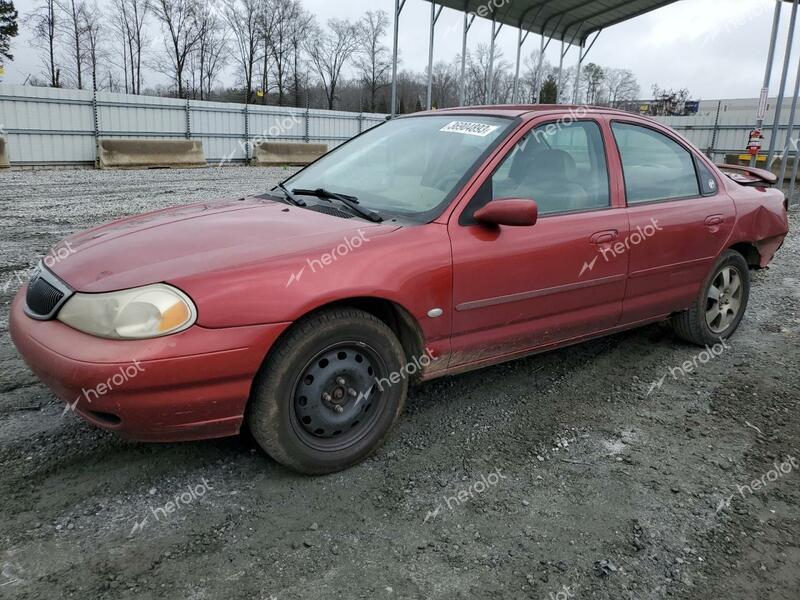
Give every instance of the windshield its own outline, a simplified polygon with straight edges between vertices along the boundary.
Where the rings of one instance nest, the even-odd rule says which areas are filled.
[[[398,215],[427,220],[435,218],[486,152],[493,148],[514,121],[508,119],[477,116],[451,116],[404,117],[389,121],[346,143],[290,179],[285,184],[288,189],[321,189],[356,197],[361,205],[384,215]]]

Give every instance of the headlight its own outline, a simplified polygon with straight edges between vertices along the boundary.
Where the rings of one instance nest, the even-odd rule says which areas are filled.
[[[148,286],[116,292],[96,294],[76,293],[67,301],[58,314],[58,320],[76,329],[95,336],[114,339],[142,339],[159,337],[183,331],[195,322],[197,314],[196,309],[190,298],[179,290],[164,284],[156,284]]]

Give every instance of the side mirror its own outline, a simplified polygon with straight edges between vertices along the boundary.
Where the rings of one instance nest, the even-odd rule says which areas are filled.
[[[480,222],[493,225],[520,226],[532,226],[536,224],[538,219],[538,205],[533,199],[514,198],[516,199],[500,199],[492,201],[474,213],[474,218]]]

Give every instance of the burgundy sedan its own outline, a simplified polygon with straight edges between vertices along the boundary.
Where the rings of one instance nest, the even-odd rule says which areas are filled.
[[[504,106],[440,111],[393,119],[346,143],[267,193],[244,199],[192,205],[132,217],[80,233],[57,245],[13,302],[10,327],[13,340],[31,369],[77,414],[96,425],[139,441],[181,441],[236,435],[247,425],[262,448],[279,462],[303,473],[327,473],[356,464],[378,448],[403,410],[409,383],[478,368],[668,319],[679,337],[701,346],[729,338],[744,318],[750,289],[750,270],[767,267],[788,233],[787,202],[771,173],[740,167],[718,167],[674,131],[645,118],[619,111],[558,106]]]

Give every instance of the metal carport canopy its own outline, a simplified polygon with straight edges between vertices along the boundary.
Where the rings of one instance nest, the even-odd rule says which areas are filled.
[[[522,46],[530,33],[539,34],[541,38],[540,51],[540,64],[543,59],[544,52],[553,39],[562,41],[558,72],[558,89],[561,89],[563,62],[567,52],[574,45],[579,47],[578,78],[581,64],[602,30],[674,3],[679,0],[450,0],[425,0],[431,3],[427,107],[431,109],[431,90],[434,53],[435,27],[444,6],[463,13],[464,19],[461,64],[461,86],[460,101],[464,103],[466,92],[465,71],[468,33],[476,17],[490,19],[492,23],[490,51],[488,102],[492,102],[492,91],[495,43],[501,28],[506,25],[518,29],[516,66],[514,79],[513,100],[517,99]],[[397,105],[397,77],[399,20],[406,0],[395,0],[391,114],[395,116]],[[584,48],[589,36],[596,31],[596,36],[584,53]],[[574,98],[577,103],[577,91]]]
[[[580,45],[592,33],[640,16],[678,1],[674,0],[597,0],[591,1],[577,0],[429,0],[438,5],[486,18],[533,33],[543,35],[550,38]]]

